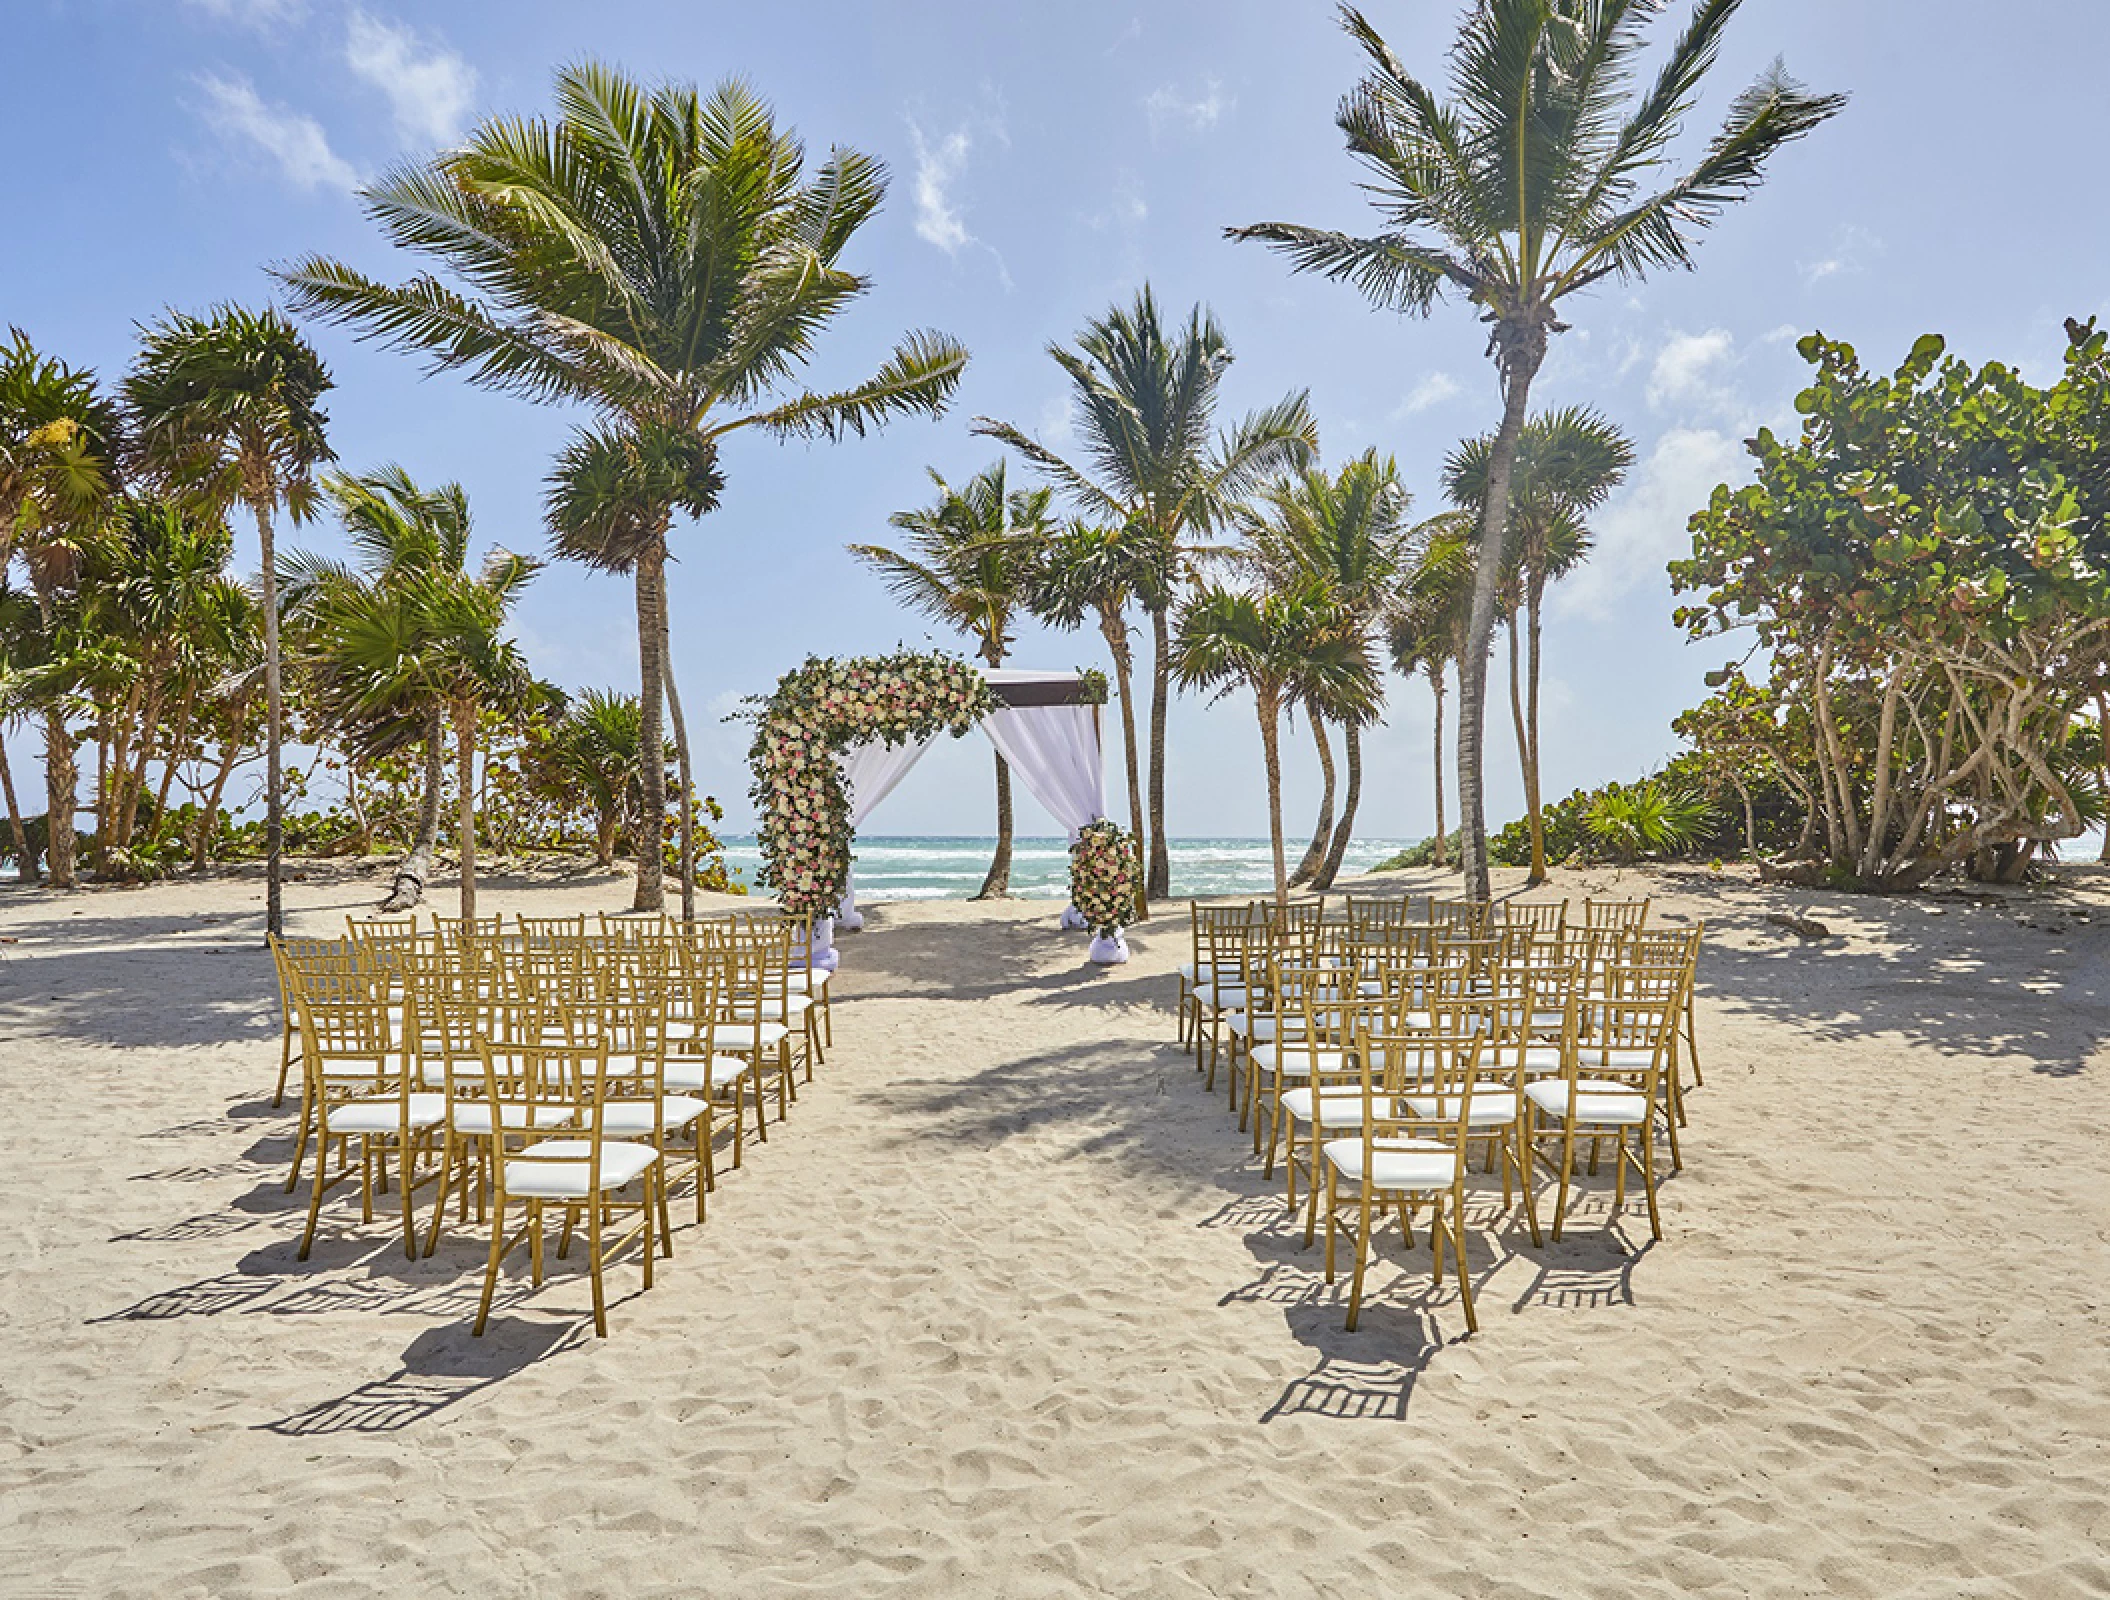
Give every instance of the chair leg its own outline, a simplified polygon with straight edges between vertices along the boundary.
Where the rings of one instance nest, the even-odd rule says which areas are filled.
[[[1469,1334],[1478,1332],[1477,1320],[1465,1251],[1462,1199],[1455,1196],[1450,1212],[1453,1255],[1459,1285],[1461,1304]]]
[[[589,1256],[589,1271],[596,1336],[603,1338],[608,1336],[603,1278],[603,1208],[598,1195],[589,1201],[587,1224]],[[645,1202],[646,1225],[648,1229],[651,1206],[649,1192]],[[650,1251],[648,1246],[645,1255],[649,1273]]]
[[[1659,1240],[1664,1238],[1657,1203],[1652,1144],[1644,1127],[1640,1141],[1641,1148],[1639,1157],[1642,1181],[1650,1220],[1652,1239]]]
[[[1367,1265],[1372,1212],[1372,1187],[1366,1180],[1359,1189],[1359,1211],[1360,1223],[1356,1235],[1356,1253],[1351,1288],[1350,1302],[1345,1326],[1347,1331],[1356,1331]]]
[[[1561,1239],[1573,1169],[1575,1136],[1571,1110],[1570,1119],[1564,1124],[1557,1200],[1551,1235],[1556,1243]]]
[[[472,1332],[474,1336],[481,1336],[485,1331],[493,1301],[502,1261],[506,1252],[505,1235],[505,1205],[502,1200],[494,1210],[491,1249],[478,1313]]]
[[[290,1023],[282,1028],[282,1062],[271,1104],[274,1109],[281,1107],[284,1101],[293,1055],[294,1031]]]

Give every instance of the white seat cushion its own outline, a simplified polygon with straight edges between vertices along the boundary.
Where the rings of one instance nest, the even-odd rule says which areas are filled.
[[[767,1020],[779,1022],[787,1020],[787,1012],[790,1017],[803,1017],[813,1004],[810,997],[800,994],[790,994],[785,999],[767,998],[759,1002],[759,1014]],[[735,1021],[750,1021],[756,1014],[756,1008],[743,1004],[735,1008],[729,1015]]]
[[[1210,981],[1213,971],[1212,964],[1205,962],[1190,962],[1181,963],[1179,970],[1179,976],[1190,985],[1205,985]]]
[[[545,1141],[533,1147],[540,1160],[528,1161],[517,1158],[504,1162],[504,1187],[515,1198],[584,1199],[589,1193],[591,1142],[583,1139]],[[658,1153],[646,1145],[603,1142],[601,1157],[602,1190],[617,1190],[638,1177],[659,1161]]]
[[[1586,1042],[1578,1046],[1577,1055],[1581,1070],[1620,1071],[1638,1073],[1646,1071],[1656,1060],[1656,1051],[1645,1047],[1607,1047],[1592,1045]]]
[[[752,1064],[742,1058],[719,1055],[707,1057],[697,1056],[671,1056],[666,1061],[662,1083],[670,1090],[692,1092],[706,1088],[715,1093],[728,1089],[754,1070]]]
[[[1271,1013],[1262,1013],[1256,1017],[1242,1011],[1227,1014],[1224,1020],[1230,1032],[1241,1037],[1249,1037],[1256,1040],[1274,1040],[1277,1032],[1277,1018]],[[1292,1032],[1288,1037],[1295,1038],[1301,1030]]]
[[[735,1052],[754,1050],[773,1051],[788,1037],[788,1029],[780,1022],[750,1020],[719,1020],[714,1031],[714,1044],[721,1050]]]
[[[339,1102],[328,1108],[327,1120],[331,1134],[376,1134],[397,1132],[404,1119],[402,1105],[394,1095],[386,1098]],[[408,1125],[413,1132],[437,1127],[447,1119],[447,1102],[443,1094],[413,1093],[408,1096]]]
[[[1278,1069],[1277,1048],[1274,1044],[1256,1044],[1251,1051],[1252,1062],[1261,1072],[1271,1073],[1280,1072],[1284,1077],[1301,1079],[1311,1077],[1315,1059],[1319,1071],[1325,1073],[1340,1073],[1348,1070],[1349,1058],[1344,1051],[1322,1047],[1315,1052],[1291,1041],[1282,1052],[1283,1059]]]
[[[573,1121],[577,1113],[571,1108],[561,1105],[539,1104],[530,1109],[517,1102],[504,1102],[501,1113],[505,1127],[509,1130],[525,1129],[531,1120],[535,1127],[545,1129],[562,1127]],[[493,1130],[493,1102],[485,1100],[456,1100],[449,1108],[456,1133],[472,1136],[488,1136]]]
[[[1582,1079],[1575,1084],[1575,1120],[1582,1125],[1635,1125],[1649,1120],[1648,1097],[1618,1081]],[[1525,1096],[1536,1108],[1558,1119],[1567,1118],[1570,1086],[1564,1079],[1545,1079],[1526,1085]]]
[[[1320,1113],[1326,1126],[1361,1126],[1364,1113],[1364,1101],[1360,1090],[1325,1090],[1317,1095]],[[1281,1097],[1282,1110],[1294,1121],[1305,1124],[1313,1121],[1315,1091],[1310,1086],[1285,1091]]]
[[[1245,988],[1228,984],[1214,989],[1204,984],[1198,991],[1198,996],[1205,1002],[1215,1005],[1220,1013],[1227,1015],[1242,1009],[1247,1002],[1248,992]]]
[[[606,1101],[603,1108],[603,1129],[609,1136],[626,1136],[650,1132],[654,1126],[653,1105],[648,1099],[626,1099]],[[684,1128],[706,1113],[706,1102],[684,1095],[666,1095],[661,1098],[661,1125],[668,1128]]]
[[[795,968],[787,974],[787,988],[794,993],[805,993],[817,996],[824,994],[832,974],[824,969],[811,969]]]
[[[1550,1045],[1527,1045],[1522,1052],[1523,1069],[1527,1075],[1558,1075],[1564,1071],[1563,1051],[1561,1047]],[[1502,1052],[1502,1062],[1508,1065],[1514,1058],[1511,1052],[1506,1049]]]
[[[1454,1148],[1434,1141],[1389,1137],[1376,1141],[1369,1181],[1372,1187],[1389,1190],[1431,1190],[1451,1187],[1460,1170],[1460,1155]],[[1363,1140],[1359,1137],[1325,1141],[1324,1157],[1346,1181],[1359,1185],[1365,1182]]]
[[[1476,1128],[1508,1126],[1516,1120],[1517,1104],[1513,1093],[1496,1088],[1476,1088],[1467,1111],[1468,1126]],[[1454,1123],[1459,1114],[1461,1096],[1454,1094],[1407,1095],[1405,1105],[1415,1117],[1434,1122]]]

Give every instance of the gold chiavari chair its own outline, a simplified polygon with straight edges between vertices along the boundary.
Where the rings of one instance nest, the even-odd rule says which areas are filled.
[[[733,1164],[736,1170],[743,1164],[745,1107],[750,1095],[758,1139],[767,1142],[761,1059],[718,1049],[717,1025],[728,1004],[726,997],[732,982],[732,956],[705,926],[684,927],[676,937],[677,957],[670,967],[666,1053],[662,1080],[675,1092],[700,1096],[731,1109],[733,1125]],[[711,1143],[705,1138],[701,1151],[705,1187],[715,1188],[715,1170]]]
[[[570,1031],[575,1046],[598,1040],[609,1050],[610,1091],[603,1124],[608,1137],[649,1142],[657,1155],[662,1253],[673,1254],[666,1195],[684,1178],[694,1179],[696,1222],[705,1221],[706,1163],[711,1137],[709,1099],[671,1089],[667,1081],[669,979],[664,945],[642,948],[636,961],[612,963],[599,974],[595,996],[572,1017]]]
[[[1645,928],[1651,900],[1646,897],[1636,900],[1610,900],[1591,897],[1584,901],[1584,926],[1593,929],[1609,929],[1630,932]]]
[[[1424,921],[1415,916],[1415,903],[1412,895],[1373,897],[1359,897],[1351,894],[1345,897],[1344,919],[1352,942],[1375,930],[1397,928],[1416,925]]]
[[[1472,939],[1487,938],[1492,926],[1493,907],[1490,901],[1460,899],[1450,900],[1432,898],[1429,905],[1430,921],[1454,936]]]
[[[269,934],[266,939],[272,953],[282,1012],[282,1061],[271,1104],[275,1108],[283,1104],[298,1040],[298,1024],[292,986],[300,972],[347,973],[359,968],[365,958],[359,946],[350,939],[286,938]],[[295,1179],[300,1165],[296,1158]]]
[[[1293,1216],[1296,1209],[1297,1124],[1312,1122],[1317,1099],[1333,1092],[1325,1086],[1342,1084],[1351,1070],[1352,1019],[1372,1005],[1359,994],[1351,974],[1336,965],[1297,967],[1278,964],[1271,969],[1269,985],[1274,1025],[1272,1038],[1251,1046],[1248,1095],[1258,1105],[1252,1118],[1254,1153],[1264,1155],[1263,1177],[1272,1177],[1277,1150],[1286,1144],[1287,1203]]]
[[[351,1176],[351,1145],[358,1143],[363,1220],[371,1224],[377,1175],[386,1184],[388,1157],[396,1157],[405,1253],[416,1258],[413,1191],[423,1183],[439,1179],[450,1163],[449,1126],[444,1095],[417,1088],[414,1067],[405,1050],[391,1006],[372,973],[363,971],[342,975],[301,975],[295,989],[316,1154],[309,1209],[297,1258],[308,1258],[325,1193]],[[440,1162],[420,1177],[417,1171],[420,1156],[439,1156]],[[339,1155],[339,1171],[330,1174],[332,1145]]]
[[[1194,1039],[1197,1071],[1203,1068],[1198,1033],[1193,1031],[1202,1008],[1201,993],[1210,987],[1212,972],[1205,947],[1214,929],[1242,929],[1257,920],[1258,906],[1251,903],[1235,906],[1207,906],[1190,899],[1190,959],[1180,965],[1177,976],[1179,1012],[1176,1037],[1182,1044]]]
[[[1697,962],[1704,936],[1705,923],[1699,922],[1686,929],[1642,928],[1628,932],[1619,948],[1619,959],[1649,965],[1681,964],[1686,968],[1682,1016],[1684,1049],[1681,1053],[1685,1064],[1690,1066],[1695,1087],[1705,1087],[1696,1039],[1695,995]]]
[[[515,927],[522,951],[543,951],[568,948],[583,949],[586,933],[584,913],[572,916],[530,917],[515,914]]]
[[[474,1334],[485,1332],[503,1263],[524,1242],[529,1248],[532,1284],[539,1288],[544,1275],[546,1207],[560,1207],[565,1218],[557,1255],[566,1256],[573,1232],[584,1221],[596,1334],[607,1337],[604,1265],[632,1241],[639,1241],[644,1288],[653,1287],[654,1229],[664,1202],[657,1183],[659,1154],[648,1145],[607,1136],[610,1077],[605,1043],[591,1047],[511,1045],[505,1071],[491,1067],[491,1085],[513,1102],[512,1111],[497,1120],[492,1244]],[[549,1127],[540,1112],[566,1112],[572,1126]],[[525,1211],[519,1230],[508,1233],[508,1220],[515,1203]],[[633,1212],[635,1222],[610,1232],[616,1216]],[[633,1200],[623,1195],[634,1184],[639,1192]]]
[[[1411,1208],[1423,1200],[1429,1203],[1434,1286],[1441,1287],[1446,1248],[1453,1257],[1467,1329],[1478,1331],[1464,1241],[1464,1197],[1468,1144],[1483,1041],[1479,1034],[1368,1032],[1357,1043],[1362,1126],[1354,1133],[1326,1139],[1321,1147],[1326,1215],[1325,1280],[1335,1282],[1337,1238],[1345,1225],[1354,1237],[1355,1257],[1346,1328],[1356,1329],[1374,1236],[1388,1209],[1397,1211],[1408,1247],[1412,1248]],[[1451,1114],[1428,1118],[1411,1109],[1416,1098],[1432,1102]]]
[[[1505,928],[1525,928],[1542,939],[1557,942],[1565,932],[1569,901],[1565,898],[1558,901],[1526,902],[1512,899],[1501,901],[1501,926]]]
[[[1663,1099],[1664,1125],[1673,1172],[1683,1171],[1678,1131],[1686,1124],[1682,1083],[1680,1032],[1675,1023],[1683,1014],[1690,973],[1682,961],[1659,965],[1623,960],[1614,963],[1606,970],[1605,994],[1609,999],[1661,1003],[1671,1007],[1674,1024],[1666,1049],[1659,1089]],[[1591,1171],[1595,1171],[1597,1152],[1593,1145]]]
[[[1629,1169],[1641,1180],[1654,1239],[1663,1237],[1656,1195],[1653,1125],[1662,1108],[1660,1085],[1676,1025],[1676,1004],[1668,999],[1632,1000],[1591,996],[1579,1001],[1581,1020],[1575,1052],[1562,1076],[1529,1081],[1524,1091],[1531,1110],[1528,1145],[1534,1166],[1545,1165],[1557,1174],[1558,1188],[1551,1237],[1560,1240],[1572,1181],[1577,1139],[1613,1141],[1615,1166],[1614,1216],[1624,1209]],[[1536,1190],[1527,1184],[1526,1201],[1536,1221]],[[1543,1147],[1557,1145],[1557,1159]]]
[[[830,972],[813,964],[812,917],[771,906],[729,913],[728,920],[739,925],[789,928],[791,937],[784,974],[786,995],[787,1024],[795,1020],[804,1034],[808,1065],[825,1061],[825,1047],[832,1043],[832,1011],[828,998]]]
[[[715,1051],[747,1058],[776,1073],[780,1121],[785,1119],[796,1096],[796,1061],[791,1041],[802,1038],[785,1019],[790,1015],[788,982],[792,929],[784,924],[731,924],[719,936],[724,964],[718,1012],[712,1032]]]
[[[1226,1027],[1259,995],[1264,1002],[1264,979],[1268,948],[1267,929],[1261,924],[1249,920],[1216,922],[1204,925],[1201,948],[1208,974],[1193,991],[1195,1014],[1192,1035],[1198,1068],[1206,1068],[1205,1091],[1212,1091]]]

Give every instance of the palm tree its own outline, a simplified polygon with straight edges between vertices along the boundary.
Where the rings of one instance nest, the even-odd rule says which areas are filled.
[[[1273,482],[1236,515],[1244,537],[1244,560],[1276,586],[1310,580],[1332,604],[1337,627],[1355,636],[1366,653],[1373,652],[1379,620],[1395,603],[1408,561],[1410,537],[1404,520],[1412,500],[1400,484],[1396,462],[1371,450],[1345,464],[1336,475],[1315,469]],[[1319,891],[1329,888],[1338,873],[1358,815],[1362,784],[1361,728],[1376,703],[1355,683],[1346,702],[1335,704],[1322,684],[1304,699],[1328,780],[1321,810],[1321,827],[1293,882],[1308,879]],[[1342,726],[1346,775],[1340,821],[1332,823],[1332,760],[1324,726],[1329,719]]]
[[[320,357],[292,324],[272,308],[259,313],[225,305],[202,317],[176,313],[144,330],[141,352],[123,390],[136,422],[143,460],[175,490],[193,496],[209,515],[221,518],[238,503],[254,516],[260,544],[266,714],[266,775],[267,931],[282,933],[282,779],[283,697],[273,518],[281,507],[296,524],[309,519],[317,504],[316,470],[333,458],[319,401],[332,382]]]
[[[1037,467],[1088,520],[1124,526],[1151,556],[1150,582],[1135,595],[1152,622],[1153,650],[1149,745],[1149,819],[1146,894],[1158,898],[1170,893],[1169,850],[1164,836],[1165,730],[1172,672],[1169,614],[1186,562],[1185,540],[1215,523],[1228,503],[1273,473],[1302,468],[1317,450],[1317,431],[1303,390],[1244,418],[1218,436],[1212,432],[1219,384],[1233,357],[1228,341],[1210,313],[1197,305],[1183,328],[1165,329],[1152,291],[1146,283],[1130,309],[1117,307],[1086,325],[1071,348],[1051,344],[1049,352],[1070,380],[1084,461],[1074,465],[1010,424],[977,417],[975,431],[1001,440]]]
[[[21,882],[34,882],[38,875],[36,854],[26,830],[6,752],[6,734],[16,723],[27,719],[36,706],[30,675],[25,666],[27,644],[34,636],[37,620],[35,602],[7,586],[4,572],[0,572],[0,795],[4,795],[13,852]]]
[[[1542,614],[1545,589],[1585,560],[1592,542],[1585,519],[1622,483],[1634,457],[1633,444],[1619,428],[1593,409],[1571,407],[1529,419],[1519,436],[1509,482],[1509,525],[1513,544],[1507,602],[1510,617],[1511,697],[1525,790],[1531,846],[1530,884],[1546,878],[1540,779],[1539,708]],[[1461,445],[1445,462],[1445,491],[1455,506],[1483,514],[1495,438],[1484,434]],[[1525,634],[1525,693],[1519,699],[1517,641],[1520,620]]]
[[[1268,790],[1275,896],[1278,906],[1286,905],[1288,878],[1281,811],[1280,721],[1290,702],[1319,696],[1364,716],[1374,711],[1379,690],[1378,674],[1365,640],[1339,625],[1335,607],[1321,586],[1308,580],[1252,594],[1211,585],[1190,598],[1181,610],[1175,647],[1175,669],[1183,686],[1216,689],[1219,698],[1241,684],[1251,691],[1260,723]]]
[[[91,538],[108,500],[118,489],[118,463],[125,444],[122,415],[98,385],[93,373],[40,355],[20,329],[10,329],[10,342],[0,349],[0,578],[16,553],[24,557],[44,632],[48,630],[79,549]],[[64,695],[38,696],[44,719],[48,879],[55,888],[75,884],[75,744]]]
[[[639,744],[640,715],[637,697],[594,688],[567,703],[534,752],[539,784],[569,806],[583,799],[595,814],[597,864],[612,866],[622,833],[635,828],[641,801]]]
[[[1465,515],[1453,512],[1432,518],[1413,531],[1415,553],[1402,590],[1387,619],[1387,640],[1394,667],[1404,675],[1425,674],[1434,702],[1433,764],[1434,782],[1434,863],[1439,869],[1448,865],[1446,806],[1444,716],[1447,672],[1460,660],[1469,623],[1473,580],[1472,529]]]
[[[1459,777],[1468,895],[1489,894],[1482,766],[1486,662],[1506,560],[1511,471],[1534,380],[1560,321],[1561,301],[1606,279],[1634,281],[1661,267],[1691,265],[1695,239],[1728,205],[1756,190],[1773,155],[1841,110],[1844,96],[1810,94],[1774,64],[1734,99],[1718,132],[1687,171],[1658,180],[1740,0],[1700,0],[1650,86],[1634,100],[1634,69],[1657,5],[1630,0],[1580,6],[1569,0],[1480,0],[1467,14],[1451,56],[1451,104],[1414,78],[1359,10],[1343,5],[1341,21],[1369,57],[1370,69],[1336,114],[1350,152],[1361,161],[1386,231],[1368,238],[1277,221],[1228,230],[1231,238],[1260,240],[1282,250],[1294,267],[1351,283],[1380,306],[1424,316],[1447,294],[1462,295],[1487,322],[1504,411],[1491,453],[1469,628],[1473,644],[1460,659]]]
[[[425,491],[397,464],[364,475],[332,474],[322,484],[338,514],[355,555],[356,565],[295,551],[280,576],[287,618],[305,631],[330,626],[330,597],[346,588],[393,589],[430,573],[455,578],[467,572],[472,523],[466,494],[457,482]],[[415,739],[423,760],[423,788],[413,837],[379,909],[385,912],[406,912],[421,903],[433,871],[443,795],[447,749],[446,708],[436,696],[425,707]],[[409,731],[392,726],[363,748],[368,755],[409,747]]]
[[[955,490],[933,469],[929,474],[939,494],[933,506],[894,513],[888,523],[907,536],[908,554],[872,544],[849,544],[848,551],[878,571],[896,600],[969,636],[989,668],[1001,667],[1011,644],[1013,618],[1023,606],[1050,532],[1050,488],[1009,491],[1006,464],[1000,460]],[[1007,894],[1014,832],[1010,769],[1001,753],[995,755],[998,831],[995,854],[976,899],[998,898]]]
[[[613,69],[583,62],[557,74],[557,119],[494,118],[426,165],[395,169],[365,193],[368,212],[398,246],[430,256],[467,286],[467,295],[428,275],[390,286],[323,257],[306,258],[281,275],[301,307],[500,391],[591,408],[597,418],[559,459],[551,484],[547,516],[558,552],[634,578],[638,613],[643,803],[636,908],[662,906],[665,777],[659,765],[667,628],[664,569],[673,514],[699,516],[714,506],[724,482],[716,470],[717,441],[737,428],[832,440],[903,414],[940,414],[965,367],[965,348],[936,333],[911,334],[871,378],[846,390],[770,400],[811,357],[817,333],[870,285],[838,262],[885,194],[884,170],[867,156],[838,147],[808,180],[802,146],[750,89],[733,81],[704,96],[692,85],[642,86]]]
[[[1138,841],[1146,838],[1133,690],[1133,651],[1127,608],[1134,598],[1151,591],[1157,576],[1153,554],[1130,525],[1094,525],[1073,521],[1047,541],[1026,601],[1036,617],[1065,631],[1081,626],[1088,616],[1096,621],[1110,652],[1122,729],[1131,826]]]
[[[323,714],[356,756],[382,756],[427,738],[435,706],[453,734],[456,758],[462,917],[475,915],[475,763],[481,720],[488,714],[515,714],[531,704],[536,686],[516,647],[504,634],[508,609],[539,566],[533,559],[494,548],[477,575],[436,565],[372,582],[349,577],[321,582],[308,600],[305,640],[312,651],[309,664]]]

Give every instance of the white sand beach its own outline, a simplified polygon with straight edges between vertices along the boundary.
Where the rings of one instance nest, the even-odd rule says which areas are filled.
[[[1603,1226],[1604,1192],[1588,1192],[1564,1241],[1537,1251],[1486,1202],[1471,1217],[1482,1332],[1392,1239],[1357,1334],[1230,1120],[1173,1041],[1171,970],[1187,951],[1183,912],[1135,930],[1128,966],[1094,970],[1041,902],[880,907],[845,945],[832,1052],[790,1117],[721,1187],[646,1294],[632,1257],[612,1268],[611,1338],[592,1338],[584,1277],[564,1268],[539,1292],[511,1276],[486,1339],[469,1336],[487,1236],[454,1226],[428,1261],[336,1200],[308,1263],[295,1262],[300,1200],[283,1192],[294,1112],[269,1108],[279,1027],[256,882],[223,878],[122,892],[0,894],[0,1012],[9,1100],[0,1182],[16,1243],[0,1262],[0,1594],[15,1596],[479,1595],[1000,1596],[2075,1596],[2110,1593],[2110,1307],[2110,875],[2069,867],[2051,892],[1882,899],[1790,894],[1703,871],[1559,874],[1555,894],[1652,892],[1661,919],[1707,919],[1698,1016],[1706,1088],[1692,1092],[1685,1171],[1662,1186],[1667,1238]],[[620,908],[625,884],[605,873],[562,883],[486,882],[485,913]],[[329,933],[374,901],[372,882],[318,868],[288,890],[293,933]],[[1841,936],[1809,945],[1763,918],[1789,906]]]

